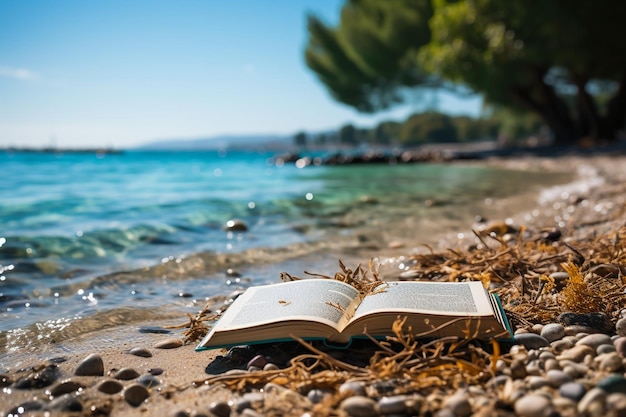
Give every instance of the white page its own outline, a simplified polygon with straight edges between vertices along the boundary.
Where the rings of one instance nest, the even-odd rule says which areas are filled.
[[[309,320],[321,322],[336,327],[337,323],[347,321],[349,317],[344,311],[352,312],[356,306],[358,291],[351,286],[331,279],[305,279],[297,281],[248,288],[228,309],[216,325],[216,329],[223,330],[254,326],[280,320]]]
[[[442,282],[389,282],[378,288],[383,288],[382,292],[374,293],[365,297],[356,311],[354,318],[377,312],[406,312],[410,310],[442,315],[461,316],[482,316],[493,315],[490,302],[481,282],[452,283]]]

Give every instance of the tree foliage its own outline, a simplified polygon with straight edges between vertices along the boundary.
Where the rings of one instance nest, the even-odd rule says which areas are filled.
[[[430,86],[437,80],[467,87],[483,95],[487,103],[535,113],[550,127],[556,143],[568,143],[583,137],[611,139],[624,127],[626,116],[626,36],[626,2],[575,0],[408,0],[384,2],[373,0],[347,0],[342,10],[340,22],[336,28],[329,27],[313,16],[309,16],[309,41],[306,51],[306,62],[337,100],[363,111],[376,111],[401,101],[403,89]]]

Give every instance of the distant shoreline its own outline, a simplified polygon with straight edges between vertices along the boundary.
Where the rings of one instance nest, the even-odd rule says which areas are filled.
[[[60,148],[46,147],[42,148],[12,147],[8,147],[4,148],[0,148],[0,152],[7,153],[26,153],[49,154],[71,154],[78,153],[76,154],[94,153],[99,155],[110,154],[121,154],[125,152],[124,150],[104,148]]]

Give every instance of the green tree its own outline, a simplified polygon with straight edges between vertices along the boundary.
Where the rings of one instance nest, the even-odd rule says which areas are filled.
[[[414,114],[409,117],[402,127],[400,134],[401,139],[403,144],[409,146],[421,144],[429,142],[453,142],[457,140],[457,136],[456,129],[450,117],[444,114],[432,112]]]
[[[340,144],[352,146],[358,144],[358,131],[352,124],[348,124],[341,127],[338,133],[338,139]]]
[[[307,143],[307,136],[306,132],[301,131],[294,135],[294,142],[295,146],[300,147],[306,147]]]
[[[313,17],[309,17],[310,36],[307,51],[307,63],[337,99],[362,111],[373,111],[392,105],[402,98],[402,88],[426,86],[439,79],[451,86],[461,85],[481,94],[488,103],[536,113],[548,125],[557,144],[567,144],[584,137],[613,139],[624,127],[626,120],[626,36],[626,2],[575,0],[426,0],[379,2],[347,0],[337,28],[328,28]],[[360,41],[356,34],[370,27],[373,34],[382,34],[383,23],[394,19],[375,19],[372,10],[383,10],[379,15],[395,17],[406,25],[402,27],[402,33],[410,33],[410,24],[419,25],[420,36],[399,44],[394,50],[394,63],[381,72],[376,66],[364,67],[357,58],[384,57],[389,46],[383,42]],[[359,94],[341,95],[336,80],[348,80],[350,90]],[[334,41],[335,51],[322,41],[323,33]],[[407,83],[402,75],[415,74]],[[421,18],[408,19],[411,13]],[[308,59],[310,54],[320,59]]]
[[[430,41],[430,31],[426,23],[432,14],[431,1],[417,0],[395,0],[391,2],[375,0],[348,0],[342,9],[339,28],[330,28],[314,15],[308,15],[309,40],[305,52],[306,63],[315,73],[336,100],[365,112],[373,112],[402,101],[402,88],[416,86],[427,82],[430,76],[416,67],[416,55],[419,48]]]

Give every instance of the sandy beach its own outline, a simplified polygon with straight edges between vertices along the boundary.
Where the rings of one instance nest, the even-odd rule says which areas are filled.
[[[472,415],[626,416],[626,324],[623,310],[605,312],[604,319],[612,328],[592,324],[570,323],[527,317],[517,322],[519,334],[525,333],[508,352],[474,352],[485,365],[484,370],[471,372],[460,362],[440,367],[439,382],[433,382],[438,376],[435,370],[425,372],[409,384],[400,375],[416,378],[415,374],[399,372],[374,382],[370,365],[364,365],[366,377],[354,378],[337,363],[332,379],[310,378],[309,384],[299,384],[291,372],[280,373],[280,368],[289,368],[289,355],[296,349],[291,345],[269,353],[257,350],[236,353],[223,350],[195,352],[196,342],[184,342],[183,329],[167,328],[190,321],[187,317],[165,320],[155,319],[145,324],[147,332],[138,334],[136,326],[110,332],[91,333],[69,343],[60,339],[31,351],[15,351],[0,357],[0,416],[19,415],[142,416],[216,416],[343,415],[358,416],[405,415],[468,416]],[[491,219],[483,225],[485,229],[508,225],[519,233],[521,226],[531,237],[559,232],[551,238],[553,247],[587,248],[592,240],[601,238],[618,251],[618,241],[626,235],[626,156],[607,153],[550,158],[526,157],[453,162],[458,163],[484,163],[516,169],[577,172],[576,181],[546,190],[537,198],[532,211],[516,211],[513,203],[502,219]],[[438,248],[453,247],[461,251],[481,243],[468,226],[468,230],[450,231]],[[410,257],[424,252],[418,241],[370,255],[392,265],[394,257]],[[231,372],[229,378],[218,378],[230,366],[260,372],[254,381],[240,384],[244,389],[236,389],[238,374]],[[607,262],[618,271],[609,278],[614,294],[625,293],[624,265]],[[558,279],[563,273],[558,264],[550,265]],[[614,304],[626,306],[625,298],[618,295]],[[598,266],[583,264],[583,269]],[[336,358],[336,352],[324,352]],[[512,300],[503,299],[505,306]]]

